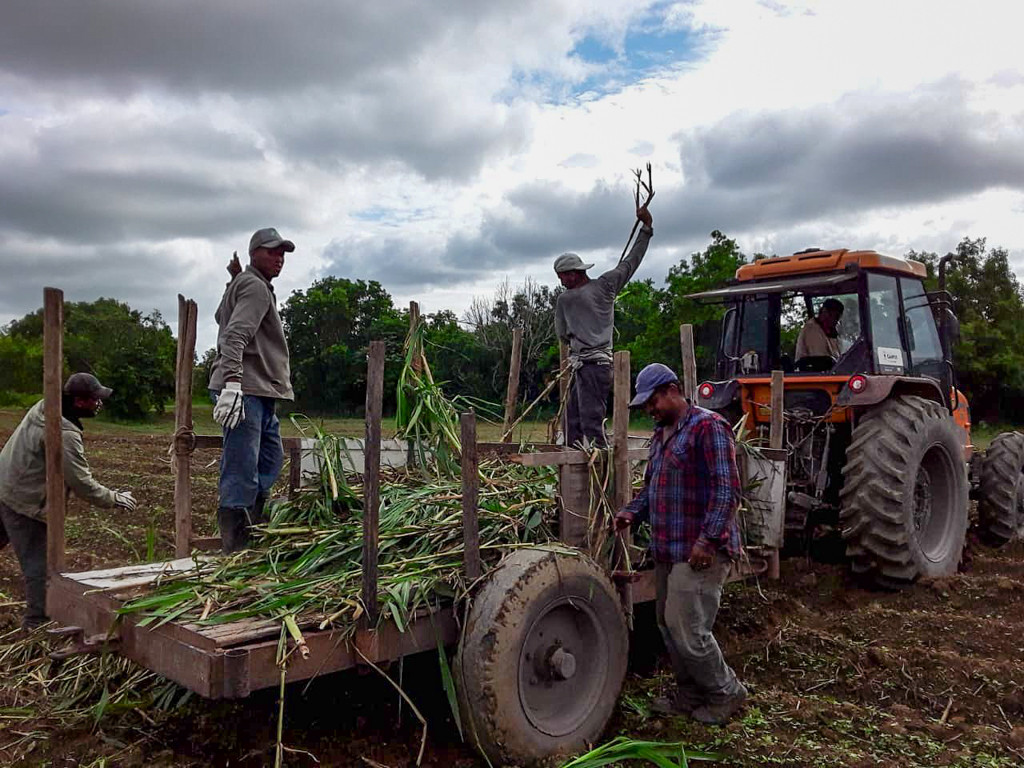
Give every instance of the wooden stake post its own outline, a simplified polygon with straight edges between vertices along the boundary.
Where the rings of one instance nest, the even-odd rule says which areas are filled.
[[[478,449],[476,439],[476,422],[475,413],[471,411],[460,415],[462,456],[461,463],[464,557],[464,570],[467,581],[471,583],[482,575],[482,565],[479,546],[478,496],[479,485],[478,462]]]
[[[696,394],[696,366],[693,329],[693,325],[683,323],[680,327],[680,338],[682,362],[683,384],[683,393],[685,398],[692,403]]]
[[[365,610],[364,621],[366,627],[374,628],[378,618],[377,584],[378,580],[378,535],[380,492],[380,458],[382,431],[381,427],[385,354],[385,343],[381,341],[371,341],[369,350],[365,407],[366,425],[364,456],[364,493],[362,598]]]
[[[511,442],[511,427],[514,422],[516,405],[518,398],[523,332],[522,328],[515,328],[513,332],[513,339],[507,388],[505,403],[505,411],[503,427],[503,442]]]
[[[179,322],[178,327],[175,400],[175,412],[176,430],[174,440],[175,469],[174,490],[175,534],[175,556],[179,558],[186,557],[190,554],[192,539],[191,453],[194,447],[194,438],[192,412],[192,378],[196,338],[197,306],[194,301],[185,299],[180,293],[178,299]]]
[[[613,435],[614,503],[616,512],[628,504],[632,498],[632,482],[629,457],[629,440],[628,436],[630,387],[630,354],[627,350],[614,353],[613,406]],[[618,536],[615,545],[613,570],[621,570],[627,563],[627,552],[632,542],[631,532],[627,529]],[[628,618],[632,621],[632,587],[626,580],[618,584],[621,598]]]
[[[784,442],[784,373],[780,370],[772,370],[770,395],[771,399],[771,417],[769,437],[769,446],[773,449],[782,449]],[[780,577],[780,557],[778,549],[772,547],[767,553],[769,578],[777,581]]]
[[[65,565],[65,488],[63,461],[62,425],[63,321],[63,291],[47,287],[44,291],[44,398],[46,483],[47,559],[47,577],[62,572]]]

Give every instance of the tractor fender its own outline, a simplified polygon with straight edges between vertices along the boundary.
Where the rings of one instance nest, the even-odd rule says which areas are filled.
[[[703,408],[710,410],[720,410],[737,401],[740,388],[739,382],[735,379],[725,381],[705,382],[713,387],[711,397],[704,397],[701,392],[703,385],[697,387],[695,398],[696,404]]]
[[[874,405],[895,396],[904,395],[913,395],[945,405],[941,389],[937,383],[928,378],[870,375],[864,375],[868,385],[859,393],[854,393],[846,383],[836,397],[836,405],[854,407]]]

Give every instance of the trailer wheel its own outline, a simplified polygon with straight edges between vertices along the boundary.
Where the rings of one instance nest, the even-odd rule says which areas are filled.
[[[979,532],[983,541],[992,546],[1001,546],[1024,533],[1024,433],[1011,432],[1000,434],[993,440],[982,461],[979,486]]]
[[[628,654],[628,632],[618,594],[602,570],[582,553],[551,549],[519,550],[505,558],[474,597],[456,655],[455,672],[464,737],[494,765],[526,765],[554,755],[576,752],[597,740],[611,716],[624,679]]]
[[[968,517],[968,482],[959,432],[947,410],[937,403],[917,396],[904,395],[889,400],[861,415],[846,453],[840,515],[852,570],[870,577],[880,586],[892,588],[906,586],[919,577],[935,578],[954,574],[962,556]]]

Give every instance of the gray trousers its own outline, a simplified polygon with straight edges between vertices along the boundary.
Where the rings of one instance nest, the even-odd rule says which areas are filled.
[[[33,627],[47,621],[46,608],[47,526],[44,522],[19,514],[0,501],[0,520],[4,532],[0,537],[0,550],[10,541],[20,564],[25,581],[26,607],[23,623],[27,627]]]
[[[665,642],[680,689],[698,694],[711,703],[736,694],[740,689],[740,684],[734,672],[726,663],[712,631],[719,609],[722,591],[730,566],[729,558],[719,554],[713,566],[701,571],[695,571],[687,563],[669,564],[656,563],[656,612],[658,625]]]
[[[569,393],[566,409],[566,447],[573,447],[584,438],[587,438],[598,447],[607,447],[603,424],[607,411],[607,401],[612,386],[613,372],[611,364],[585,363],[575,371]]]

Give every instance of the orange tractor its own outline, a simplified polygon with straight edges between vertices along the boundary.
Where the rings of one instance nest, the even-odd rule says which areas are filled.
[[[979,532],[989,543],[1002,544],[1020,534],[1024,523],[1024,434],[999,434],[984,455],[976,453],[971,441],[969,404],[957,387],[951,352],[959,327],[944,285],[948,256],[939,264],[939,291],[924,290],[925,264],[864,251],[810,249],[791,256],[763,259],[741,267],[728,287],[692,295],[700,301],[728,303],[717,356],[717,379],[697,386],[696,404],[718,411],[734,423],[744,416],[755,437],[767,439],[772,415],[772,373],[782,371],[781,469],[785,480],[775,503],[788,549],[827,530],[839,531],[853,570],[884,586],[900,587],[922,577],[934,578],[954,574],[961,559],[968,523],[970,496],[979,499]],[[842,304],[841,321],[830,334],[837,355],[795,357],[799,332],[830,298]]]

